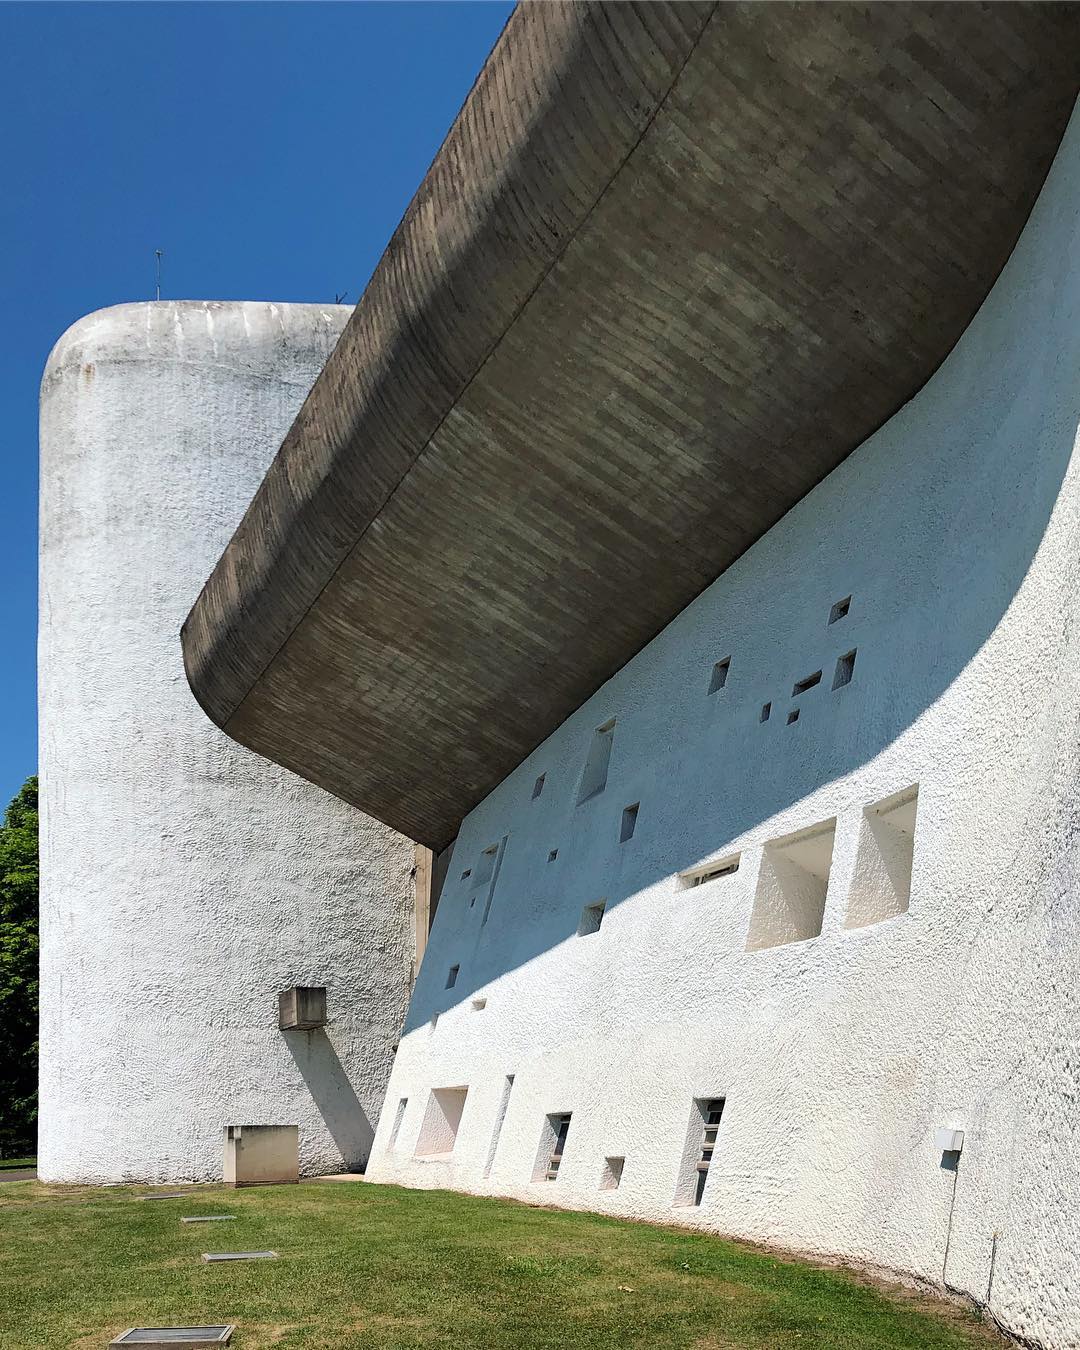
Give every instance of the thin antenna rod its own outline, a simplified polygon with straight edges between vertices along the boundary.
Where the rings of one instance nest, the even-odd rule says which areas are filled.
[[[161,294],[161,261],[164,255],[164,251],[160,249],[155,249],[155,299],[160,302]]]

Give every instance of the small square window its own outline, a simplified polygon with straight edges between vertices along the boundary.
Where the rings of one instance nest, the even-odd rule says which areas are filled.
[[[455,986],[458,976],[460,968],[459,964],[455,964],[450,967],[448,973],[445,988],[449,989]]]
[[[800,712],[799,708],[795,708],[790,710],[787,717],[787,725],[791,725],[798,721],[800,716]]]
[[[715,663],[712,670],[708,692],[713,694],[725,687],[729,675],[731,658],[729,657]]]
[[[792,696],[796,697],[808,691],[820,683],[823,671],[819,670],[797,682],[793,685]]]
[[[831,608],[829,617],[828,624],[831,625],[848,615],[850,608],[852,596],[849,596],[834,603]]]
[[[857,651],[854,649],[838,658],[832,686],[833,691],[848,684],[852,681]]]
[[[762,706],[759,718],[760,723],[768,721],[771,715],[771,702],[765,702]]]
[[[550,863],[555,861],[558,856],[558,849],[553,849],[549,852],[547,861]]]
[[[540,774],[535,781],[532,793],[532,800],[539,798],[543,790],[545,782],[546,774]]]
[[[601,901],[588,905],[583,909],[578,929],[578,936],[590,935],[599,931],[603,920],[607,901]]]
[[[630,840],[635,832],[639,809],[639,803],[635,803],[623,809],[620,832],[620,842],[624,843]]]
[[[625,1163],[625,1156],[610,1156],[605,1157],[599,1190],[611,1190],[616,1189],[620,1186]]]

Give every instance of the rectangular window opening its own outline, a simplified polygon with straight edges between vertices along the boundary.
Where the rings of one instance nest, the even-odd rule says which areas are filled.
[[[387,1151],[389,1152],[394,1150],[398,1137],[407,1105],[407,1098],[403,1097],[399,1101],[395,1114],[387,1146]]]
[[[579,805],[603,792],[606,786],[613,743],[613,738],[616,720],[612,719],[594,731],[589,748],[578,794]]]
[[[861,824],[855,866],[844,924],[845,929],[862,928],[906,913],[909,908],[918,797],[918,784],[865,808]]]
[[[578,935],[583,936],[593,934],[599,931],[603,920],[607,901],[602,900],[584,907],[578,927]]]
[[[746,950],[756,950],[812,939],[821,933],[832,860],[836,820],[832,818],[807,829],[769,842],[764,846],[746,945]]]
[[[717,879],[733,875],[738,872],[741,860],[741,853],[724,859],[680,874],[680,882],[681,888],[686,889],[700,886]]]
[[[674,1200],[676,1206],[699,1207],[702,1203],[707,1179],[717,1144],[717,1139],[725,1104],[724,1097],[696,1098],[692,1105],[681,1167]]]
[[[446,981],[445,988],[449,989],[454,987],[456,983],[460,969],[459,964],[454,964],[449,969]]]
[[[498,852],[498,844],[491,846],[483,851],[473,871],[473,886],[476,890],[491,880],[494,870]]]
[[[832,687],[834,690],[849,684],[853,678],[857,649],[853,650],[839,657],[837,661]]]
[[[620,832],[620,842],[624,843],[630,840],[635,832],[640,803],[635,803],[624,808],[622,814]]]
[[[564,1156],[571,1117],[571,1112],[550,1114],[546,1116],[532,1181],[553,1181],[557,1179]]]
[[[543,790],[545,782],[546,774],[540,774],[535,781],[532,793],[532,800],[537,799],[541,794]]]
[[[848,615],[852,597],[849,595],[843,599],[839,600],[832,605],[830,612],[828,622],[829,626]]]
[[[514,1074],[506,1076],[495,1120],[483,1173],[485,1179],[489,1177],[493,1167],[500,1137],[508,1109],[511,1094],[514,1082]]]
[[[795,708],[790,710],[787,717],[787,725],[791,725],[798,721],[800,716],[800,708]]]
[[[768,721],[771,715],[771,702],[767,702],[762,705],[759,720],[762,723]]]
[[[467,880],[471,875],[471,869],[465,869],[461,874],[461,880]]]
[[[467,1086],[435,1089],[431,1092],[415,1150],[414,1156],[436,1157],[449,1155],[453,1151],[468,1092]]]
[[[808,691],[820,683],[822,678],[822,672],[820,669],[794,684],[791,696],[796,697]]]
[[[625,1163],[625,1156],[607,1156],[605,1158],[599,1186],[599,1190],[613,1190],[620,1187]]]
[[[547,861],[550,863],[555,861],[558,856],[558,849],[553,849],[549,852]]]
[[[485,1009],[487,1005],[487,1001],[486,997],[472,999],[471,1004],[473,1011],[481,1011]]]
[[[729,657],[715,663],[712,669],[708,693],[713,694],[725,687],[728,677],[731,658]]]

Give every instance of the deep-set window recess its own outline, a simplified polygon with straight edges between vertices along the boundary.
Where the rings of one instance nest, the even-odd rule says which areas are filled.
[[[729,657],[715,663],[712,669],[708,691],[711,695],[722,689],[726,684],[730,669],[730,657]]]
[[[544,1177],[546,1181],[553,1181],[557,1178],[564,1154],[571,1117],[571,1113],[564,1113],[548,1117],[550,1129],[553,1135],[553,1144]]]
[[[709,1170],[713,1156],[724,1105],[724,1098],[708,1100],[703,1106],[704,1122],[702,1144],[700,1157],[696,1165],[696,1178],[693,1204],[700,1207]]]

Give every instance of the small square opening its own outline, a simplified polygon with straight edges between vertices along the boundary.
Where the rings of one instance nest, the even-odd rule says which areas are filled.
[[[831,625],[848,615],[850,608],[852,597],[849,595],[843,599],[839,600],[832,605],[829,616],[828,624]]]
[[[553,849],[549,852],[547,861],[550,863],[555,861],[558,856],[558,849]]]
[[[578,805],[600,794],[606,786],[613,743],[613,738],[616,720],[612,719],[596,729],[591,740],[579,788]]]
[[[532,793],[532,800],[537,799],[541,794],[544,787],[546,775],[542,774],[536,778]]]
[[[804,693],[818,685],[821,681],[822,677],[822,672],[820,669],[801,680],[795,682],[792,692],[792,696],[796,697]]]
[[[787,725],[791,725],[798,721],[800,716],[800,708],[794,708],[789,711],[787,718]]]
[[[710,695],[724,688],[728,679],[731,658],[727,657],[715,663],[712,669],[708,691]]]
[[[639,809],[639,803],[635,803],[624,808],[622,814],[620,832],[620,842],[624,843],[630,840],[635,832]]]
[[[724,859],[713,862],[680,874],[680,888],[685,889],[694,888],[718,879],[731,876],[738,872],[741,860],[741,854],[736,854]]]
[[[487,1001],[486,997],[481,997],[471,1000],[471,1006],[473,1011],[481,1011],[485,1009],[487,1005]]]
[[[771,702],[767,702],[762,705],[760,713],[759,720],[762,723],[768,721],[771,715]]]
[[[834,690],[849,684],[853,678],[857,649],[853,650],[839,657],[836,665],[832,688]]]
[[[602,900],[595,903],[585,906],[582,912],[578,928],[578,935],[583,936],[593,934],[599,931],[603,920],[607,901]]]
[[[600,1190],[613,1190],[620,1187],[625,1163],[625,1156],[607,1156],[605,1158],[599,1186]]]
[[[767,843],[764,847],[746,946],[746,950],[756,950],[810,939],[821,934],[835,835],[835,817],[808,829]]]
[[[446,981],[445,988],[449,989],[454,987],[457,981],[460,969],[459,964],[454,964],[449,969]]]

